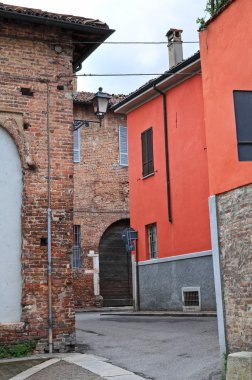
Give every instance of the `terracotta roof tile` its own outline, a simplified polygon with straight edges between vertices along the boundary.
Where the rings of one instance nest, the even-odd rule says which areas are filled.
[[[92,26],[102,28],[108,28],[107,24],[99,20],[70,15],[53,13],[45,11],[39,9],[23,7],[11,5],[0,3],[0,13],[2,11],[14,14],[27,15],[25,16],[41,17],[45,19],[58,21],[61,22],[65,22],[73,24],[77,24],[81,25]]]
[[[73,94],[73,99],[74,103],[85,104],[91,104],[92,102],[92,100],[95,95],[95,93],[89,92],[77,92]],[[113,105],[126,98],[126,95],[120,94],[112,94],[110,99],[109,102],[110,105]]]

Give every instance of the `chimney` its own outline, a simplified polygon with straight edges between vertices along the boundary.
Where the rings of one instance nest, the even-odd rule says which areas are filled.
[[[173,67],[174,66],[183,61],[183,52],[181,36],[183,30],[171,28],[167,33],[166,35],[168,39],[169,59],[169,68]]]

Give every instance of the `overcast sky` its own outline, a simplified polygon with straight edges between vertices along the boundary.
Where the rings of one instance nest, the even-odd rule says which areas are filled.
[[[42,9],[53,12],[70,14],[98,19],[107,23],[111,29],[116,30],[107,41],[166,41],[166,33],[171,28],[183,29],[183,41],[198,41],[198,36],[196,19],[203,16],[207,0],[81,0],[7,0],[3,3]],[[168,69],[168,49],[166,44],[160,45],[102,45],[83,63],[83,69],[78,73],[95,74],[134,73],[162,73]],[[104,91],[109,93],[126,94],[133,91],[153,77],[91,77],[78,79],[78,90],[96,92],[99,86],[102,86]],[[188,57],[198,50],[198,44],[188,44],[183,44],[184,58]]]

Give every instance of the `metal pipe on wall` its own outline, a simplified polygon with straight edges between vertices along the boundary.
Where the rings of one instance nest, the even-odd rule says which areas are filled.
[[[170,178],[169,157],[168,136],[167,110],[166,98],[166,94],[164,93],[160,90],[154,84],[153,89],[161,95],[162,95],[163,101],[163,111],[164,129],[165,149],[165,155],[166,171],[166,175],[167,195],[168,215],[169,222],[172,223],[172,211],[171,206],[170,185]]]
[[[47,220],[47,233],[48,255],[48,333],[49,353],[53,353],[53,344],[52,321],[52,266],[51,243],[51,156],[50,133],[50,84],[48,81],[47,86],[47,142],[48,164],[48,197]]]

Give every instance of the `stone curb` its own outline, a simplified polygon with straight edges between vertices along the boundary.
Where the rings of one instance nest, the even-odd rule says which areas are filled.
[[[63,361],[79,366],[107,380],[146,380],[146,379],[135,374],[122,368],[113,365],[108,362],[108,359],[101,357],[93,355],[74,353],[70,354],[54,354],[46,356],[47,355],[36,355],[36,358],[47,358],[48,360],[29,369],[11,378],[10,380],[24,380],[42,370],[62,360]],[[16,362],[20,360],[10,360],[8,362],[14,361]],[[32,359],[35,357],[29,357]]]
[[[130,313],[126,312],[101,312],[100,315],[103,316],[122,316],[133,317],[140,316],[157,317],[161,317],[159,316],[166,317],[217,317],[217,313],[215,312],[188,313],[190,312],[184,313],[180,312],[176,313],[168,312],[134,312]]]

